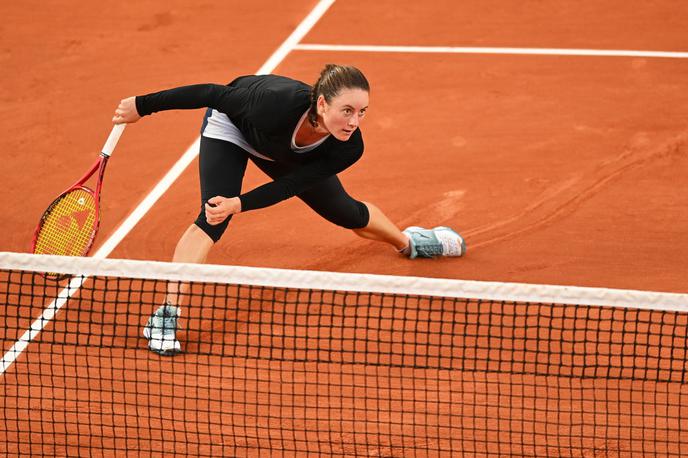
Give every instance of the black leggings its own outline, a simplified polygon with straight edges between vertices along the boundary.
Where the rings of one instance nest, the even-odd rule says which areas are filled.
[[[201,197],[201,208],[195,223],[201,229],[215,242],[219,240],[229,224],[231,216],[218,225],[209,225],[206,220],[204,205],[207,200],[215,196],[232,197],[241,195],[241,186],[249,157],[261,170],[274,180],[290,172],[293,166],[257,158],[236,145],[226,141],[201,136],[199,162]],[[369,221],[369,211],[365,204],[354,199],[346,192],[336,174],[316,184],[297,196],[322,217],[339,226],[349,229],[359,229],[367,226]]]

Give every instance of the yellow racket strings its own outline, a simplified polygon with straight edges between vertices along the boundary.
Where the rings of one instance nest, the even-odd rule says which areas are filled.
[[[96,204],[93,194],[83,189],[76,189],[64,195],[59,201],[55,202],[44,217],[43,224],[37,237],[34,253],[39,254],[47,254],[73,256],[84,256],[90,245],[96,222]]]

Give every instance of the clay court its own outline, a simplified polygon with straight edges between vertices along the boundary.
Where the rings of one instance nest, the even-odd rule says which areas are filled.
[[[688,56],[686,46],[688,4],[666,0],[635,5],[613,0],[575,4],[563,1],[449,1],[419,2],[383,0],[336,2],[276,61],[270,71],[311,83],[326,62],[349,64],[362,68],[371,84],[370,109],[361,127],[366,147],[363,158],[340,176],[348,191],[356,198],[374,203],[400,226],[450,226],[467,238],[467,256],[453,259],[411,260],[322,220],[297,199],[235,217],[227,233],[210,254],[212,264],[638,290],[688,294]],[[198,3],[148,0],[129,4],[90,4],[68,1],[6,2],[0,6],[0,138],[1,178],[7,192],[2,205],[0,251],[29,252],[34,227],[47,204],[91,165],[112,128],[111,117],[120,99],[186,84],[228,82],[237,76],[257,72],[318,4],[315,0]],[[159,113],[127,127],[108,165],[102,197],[102,221],[94,252],[111,242],[108,258],[168,261],[181,234],[195,218],[200,196],[195,158],[117,244],[112,242],[122,225],[198,137],[204,110]],[[98,446],[79,436],[72,445],[58,444],[47,453],[79,454]],[[248,191],[269,179],[250,164],[243,187]],[[252,456],[261,441],[230,450],[237,456]],[[13,314],[24,328],[41,308]],[[11,330],[2,338],[5,352],[22,331]],[[351,456],[396,456],[393,447],[386,454],[348,450]],[[47,353],[58,343],[47,337],[39,345]],[[138,318],[132,316],[127,338],[135,337]],[[673,395],[685,400],[685,380]],[[263,361],[253,362],[252,371],[268,370]],[[685,414],[677,430],[688,435]],[[193,364],[191,353],[176,365]],[[3,376],[22,381],[18,370]],[[583,456],[642,456],[619,453]],[[464,456],[484,456],[479,448]]]

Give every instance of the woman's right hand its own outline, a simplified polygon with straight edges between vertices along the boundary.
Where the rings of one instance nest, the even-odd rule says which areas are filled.
[[[228,198],[220,196],[216,196],[209,199],[208,200],[205,205],[205,213],[207,222],[211,225],[216,225],[221,223],[227,219],[231,215],[236,214],[241,212],[241,200],[237,197]]]
[[[138,121],[141,117],[138,113],[136,107],[135,97],[129,97],[121,100],[119,105],[115,111],[115,115],[112,120],[114,124],[130,123],[134,123]]]

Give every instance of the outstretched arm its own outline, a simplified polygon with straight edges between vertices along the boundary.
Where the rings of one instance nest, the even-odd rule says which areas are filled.
[[[229,116],[243,114],[250,104],[250,95],[248,91],[242,88],[212,84],[198,84],[194,85],[183,86],[145,95],[125,98],[119,103],[112,121],[117,124],[124,123],[132,123],[137,121],[142,117],[158,111],[178,109],[193,109],[207,107],[215,108]]]

